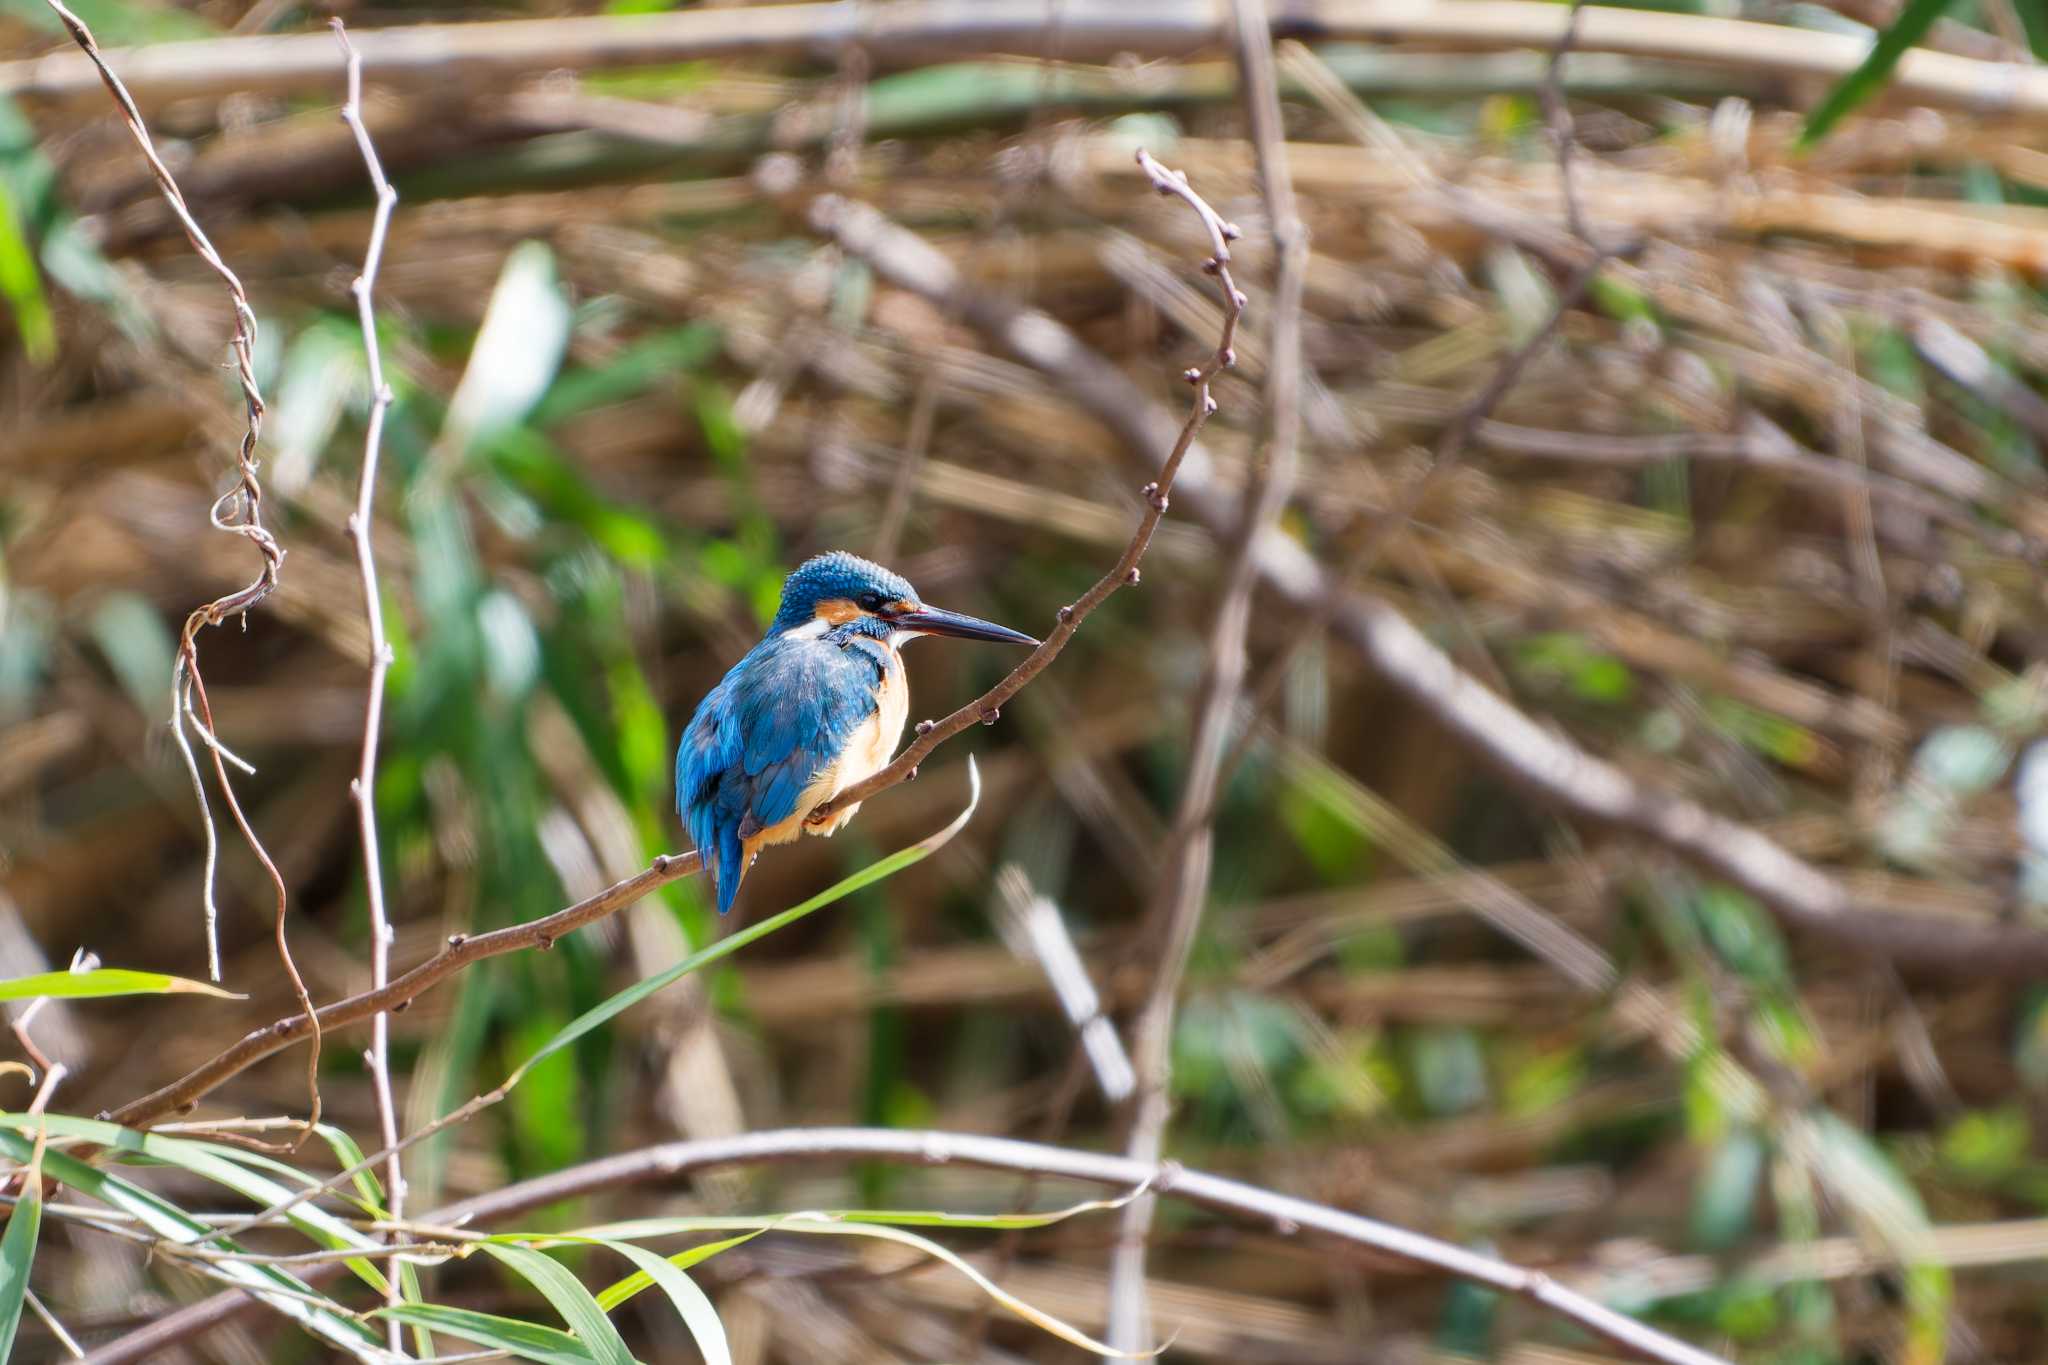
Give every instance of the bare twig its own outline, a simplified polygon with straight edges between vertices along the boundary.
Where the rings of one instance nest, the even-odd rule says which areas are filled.
[[[1042,969],[1077,1036],[1078,1045],[1105,1100],[1114,1106],[1129,1097],[1136,1081],[1128,1056],[1113,1021],[1103,1012],[1103,1003],[1055,902],[1035,890],[1021,868],[1013,864],[1001,868],[996,878],[996,924],[1011,952],[1022,960],[1034,962]]]
[[[397,195],[385,175],[362,116],[362,59],[351,45],[341,18],[330,21],[346,61],[346,98],[339,117],[353,133],[377,198],[362,271],[351,284],[364,346],[369,399],[356,505],[347,523],[360,575],[369,639],[369,667],[359,768],[351,784],[363,855],[373,991],[389,984],[389,951],[394,936],[385,908],[375,807],[375,783],[386,677],[394,655],[386,636],[373,547],[373,503],[384,418],[394,398],[384,376],[373,306],[376,277]],[[390,1074],[388,1013],[379,1010],[371,1019],[372,1037],[366,1057],[372,1079],[382,1146],[390,1150],[398,1145],[396,1110]],[[403,1217],[406,1188],[400,1156],[394,1150],[384,1171],[388,1212],[394,1221]],[[398,1303],[401,1288],[395,1275],[387,1284],[387,1303]],[[388,1324],[394,1351],[402,1345],[402,1323]]]
[[[918,764],[940,744],[977,723],[993,724],[1002,706],[1056,658],[1089,614],[1119,588],[1139,582],[1139,564],[1167,507],[1174,481],[1199,432],[1217,407],[1210,387],[1218,372],[1234,363],[1235,331],[1244,300],[1229,277],[1230,243],[1239,233],[1187,185],[1185,175],[1166,169],[1141,148],[1136,160],[1157,192],[1182,198],[1200,217],[1212,252],[1203,269],[1218,278],[1226,313],[1218,346],[1207,362],[1182,374],[1195,393],[1191,409],[1155,478],[1138,490],[1145,504],[1134,534],[1116,564],[1076,601],[1060,609],[1042,643],[993,689],[939,721],[919,721],[912,742],[890,764],[822,804],[807,817],[812,824],[823,824],[837,810],[864,800],[914,774]],[[833,195],[820,195],[809,209],[810,226],[859,256],[892,228],[873,209]]]
[[[25,1302],[56,1339],[69,1358],[81,1360],[84,1356],[83,1349],[74,1337],[31,1289],[24,1288]]]
[[[1571,0],[1565,30],[1551,50],[1542,99],[1549,131],[1553,141],[1567,214],[1567,225],[1574,236],[1591,245],[1597,245],[1587,227],[1574,176],[1573,155],[1576,149],[1575,125],[1564,89],[1562,77],[1564,63],[1577,40],[1584,0]]]
[[[1601,271],[1615,256],[1634,253],[1640,242],[1611,253],[1587,234],[1572,178],[1570,156],[1576,141],[1561,88],[1561,60],[1576,37],[1579,0],[1573,0],[1572,18],[1552,55],[1545,88],[1572,230],[1593,253],[1574,269],[1542,323],[1503,359],[1484,385],[1461,406],[1439,437],[1429,467],[1405,483],[1398,497],[1377,517],[1334,578],[1339,583],[1352,583],[1370,571],[1396,535],[1402,534],[1425,499],[1461,467],[1475,433],[1509,393],[1531,363],[1551,345],[1571,311],[1583,301]],[[1332,106],[1369,147],[1401,146],[1315,52],[1302,44],[1289,44],[1286,62],[1325,106]],[[1301,650],[1328,629],[1328,610],[1336,599],[1327,598],[1312,621],[1293,633],[1250,691],[1253,714],[1264,713],[1277,696]],[[1246,755],[1254,730],[1246,727],[1223,766],[1226,783]],[[1443,190],[1425,165],[1411,157],[1411,169],[1421,187]]]
[[[482,1224],[555,1203],[626,1186],[675,1179],[696,1171],[733,1165],[804,1161],[839,1164],[864,1159],[927,1165],[956,1164],[1129,1189],[1145,1188],[1192,1205],[1249,1220],[1286,1237],[1309,1233],[1528,1299],[1647,1359],[1674,1365],[1726,1365],[1720,1358],[1671,1338],[1586,1297],[1540,1271],[1524,1269],[1421,1234],[1235,1180],[1179,1167],[998,1137],[897,1129],[809,1128],[757,1132],[729,1138],[675,1142],[619,1154],[473,1197],[425,1215],[414,1227]],[[256,1302],[235,1290],[166,1315],[136,1332],[96,1349],[87,1359],[97,1365],[149,1360]],[[337,1273],[340,1267],[318,1267],[304,1277],[315,1280]]]
[[[1177,1001],[1208,894],[1213,867],[1215,803],[1225,772],[1225,756],[1247,673],[1246,648],[1256,576],[1251,547],[1274,523],[1293,489],[1300,426],[1301,306],[1308,252],[1288,170],[1274,59],[1263,0],[1236,0],[1238,62],[1275,258],[1273,300],[1266,361],[1267,454],[1245,491],[1243,522],[1228,560],[1209,643],[1190,746],[1191,757],[1173,832],[1173,849],[1152,918],[1164,942],[1160,960],[1135,1036],[1136,1106],[1125,1154],[1144,1163],[1159,1161],[1171,1110],[1169,1082],[1172,1030]],[[1144,1353],[1153,1346],[1144,1264],[1156,1199],[1148,1192],[1125,1207],[1110,1270],[1108,1341],[1121,1350]],[[1226,313],[1226,331],[1237,316]]]
[[[49,1003],[52,997],[44,996],[32,1000],[11,1023],[12,1031],[28,1056],[42,1074],[38,1087],[27,1112],[40,1113],[45,1111],[50,1098],[70,1069],[66,1063],[51,1061],[34,1041],[30,1028],[35,1018]],[[66,971],[75,974],[90,972],[101,966],[99,957],[91,951],[80,949],[76,951]]]
[[[261,1059],[306,1040],[312,1033],[309,1023],[325,1030],[367,1020],[379,1013],[401,1009],[420,994],[477,961],[523,949],[548,947],[565,935],[637,902],[657,889],[699,870],[701,864],[697,853],[657,856],[647,869],[547,917],[474,935],[452,934],[443,950],[378,989],[372,989],[320,1008],[312,1019],[303,1011],[253,1031],[187,1075],[102,1117],[131,1126],[144,1126],[164,1115],[189,1110],[201,1097]]]

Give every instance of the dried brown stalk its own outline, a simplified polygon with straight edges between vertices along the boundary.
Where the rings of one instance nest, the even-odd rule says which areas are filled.
[[[375,783],[385,685],[394,654],[386,636],[373,547],[373,503],[384,419],[394,397],[384,377],[373,306],[374,287],[397,195],[385,175],[362,115],[362,59],[350,42],[341,18],[331,22],[345,59],[347,94],[339,116],[355,137],[377,199],[361,272],[351,284],[364,346],[369,400],[356,506],[347,523],[361,579],[370,650],[359,769],[349,788],[357,812],[365,878],[373,991],[389,984],[389,950],[394,936],[385,907],[375,806]],[[395,1150],[398,1144],[397,1116],[390,1074],[388,1013],[380,1010],[371,1018],[372,1036],[366,1059],[371,1074],[382,1147]],[[393,1150],[385,1169],[386,1207],[393,1221],[403,1218],[406,1190],[400,1154]],[[400,1287],[396,1275],[387,1284],[387,1302],[398,1303]],[[402,1324],[388,1324],[394,1351],[402,1343]]]
[[[1277,78],[1265,9],[1261,0],[1236,0],[1238,61],[1276,264],[1265,371],[1268,441],[1265,463],[1254,471],[1244,498],[1244,516],[1226,565],[1200,686],[1187,775],[1173,829],[1172,848],[1151,919],[1163,941],[1162,956],[1135,1033],[1136,1104],[1125,1155],[1152,1164],[1160,1159],[1171,1114],[1170,1059],[1175,1010],[1212,882],[1216,796],[1228,772],[1226,752],[1248,674],[1246,652],[1256,574],[1251,547],[1275,524],[1293,489],[1301,423],[1301,310],[1308,254],[1307,232],[1299,217],[1287,163]],[[1146,1254],[1157,1196],[1146,1192],[1125,1205],[1110,1269],[1108,1341],[1123,1351],[1144,1352],[1153,1348],[1147,1289]],[[1226,330],[1235,325],[1244,304],[1225,272]],[[1205,204],[1189,199],[1206,221]]]
[[[1208,1173],[1007,1138],[900,1129],[804,1128],[759,1132],[719,1139],[681,1141],[615,1155],[479,1195],[425,1215],[420,1226],[473,1225],[616,1188],[661,1181],[723,1166],[803,1161],[837,1163],[867,1159],[927,1165],[957,1164],[1157,1193],[1195,1206],[1243,1218],[1288,1237],[1306,1234],[1357,1247],[1527,1299],[1644,1358],[1674,1365],[1726,1365],[1725,1361],[1637,1322],[1543,1274],[1356,1214]],[[155,1359],[175,1345],[258,1301],[232,1290],[174,1312],[91,1353],[90,1365],[113,1365]],[[314,1282],[340,1272],[339,1266],[321,1266],[304,1276]]]

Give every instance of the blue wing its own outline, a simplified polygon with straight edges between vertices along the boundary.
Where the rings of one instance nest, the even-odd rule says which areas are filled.
[[[791,816],[811,779],[838,757],[859,724],[874,711],[882,664],[867,650],[781,634],[767,638],[736,665],[704,699],[684,733],[677,755],[677,808],[715,881],[721,915],[730,908],[745,870],[743,841]]]

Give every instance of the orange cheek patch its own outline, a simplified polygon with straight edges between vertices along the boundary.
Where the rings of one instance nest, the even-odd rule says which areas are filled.
[[[888,604],[885,610],[892,614],[899,615],[919,610],[919,603],[908,599],[900,599]]]
[[[817,603],[814,615],[832,627],[843,626],[860,615],[859,610],[852,601],[845,599],[831,599]]]

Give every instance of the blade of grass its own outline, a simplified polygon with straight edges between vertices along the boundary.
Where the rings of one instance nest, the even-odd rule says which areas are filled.
[[[100,1145],[119,1156],[138,1157],[177,1168],[231,1190],[262,1206],[288,1197],[294,1191],[248,1167],[257,1164],[280,1172],[299,1183],[315,1179],[260,1154],[200,1141],[131,1130],[108,1122],[57,1115],[41,1116],[0,1113],[0,1127],[18,1131],[44,1131],[61,1139],[81,1140]],[[378,1243],[320,1208],[301,1203],[287,1215],[300,1232],[325,1249],[371,1248]],[[368,1260],[352,1259],[346,1263],[356,1275],[381,1293],[386,1282],[383,1273]],[[209,1238],[220,1235],[208,1228]]]
[[[38,1243],[42,1212],[41,1176],[46,1136],[38,1131],[29,1162],[22,1172],[22,1187],[4,1234],[0,1236],[0,1360],[12,1359],[13,1344],[26,1298],[30,1271]]]
[[[547,1365],[593,1365],[595,1359],[574,1336],[560,1330],[492,1314],[442,1305],[410,1304],[375,1309],[371,1316],[396,1320],[419,1329],[439,1333]]]
[[[598,1365],[636,1365],[617,1329],[589,1290],[567,1269],[547,1255],[529,1247],[494,1243],[485,1243],[485,1251],[520,1275],[551,1303]]]
[[[101,968],[85,972],[51,972],[0,981],[0,1000],[19,1000],[48,997],[80,998],[121,996],[140,994],[202,994],[224,999],[243,1000],[249,997],[201,982],[166,974],[114,968]]]
[[[801,1212],[769,1218],[719,1217],[640,1220],[611,1224],[577,1233],[528,1237],[519,1241],[594,1241],[604,1243],[690,1231],[734,1229],[828,1236],[863,1237],[907,1246],[944,1263],[970,1280],[977,1288],[1018,1317],[1057,1338],[1108,1359],[1150,1359],[1155,1352],[1126,1353],[1094,1339],[1068,1323],[1011,1294],[946,1247],[919,1234],[886,1225],[849,1221],[827,1213]],[[516,1235],[503,1234],[484,1243],[487,1249]],[[627,1288],[628,1281],[606,1289],[607,1296]]]
[[[724,1251],[745,1243],[760,1235],[762,1230],[754,1230],[739,1236],[719,1240],[670,1255],[664,1260],[679,1270],[686,1270]],[[599,1305],[609,1312],[654,1284],[654,1278],[644,1271],[637,1271],[596,1293]],[[592,1238],[603,1245],[614,1245],[615,1239]]]
[[[681,1268],[668,1258],[628,1242],[599,1239],[599,1244],[633,1262],[640,1272],[662,1288],[695,1341],[706,1365],[732,1365],[731,1349],[716,1310],[708,1296]],[[602,1309],[603,1301],[601,1296],[597,1301]]]
[[[1954,0],[1910,0],[1897,18],[1879,37],[1862,63],[1835,85],[1809,115],[1796,144],[1801,150],[1817,145],[1841,119],[1877,93],[1907,50],[1925,36],[1936,21],[1949,9]]]
[[[306,1282],[274,1266],[223,1261],[217,1268],[221,1276],[244,1287],[275,1309],[359,1359],[382,1359],[382,1345],[376,1336],[338,1304],[330,1310],[315,1307],[305,1300],[320,1298]],[[137,1185],[57,1151],[45,1151],[42,1168],[50,1178],[134,1217],[142,1226],[170,1242],[191,1245],[205,1243],[216,1236],[212,1228],[169,1201]],[[22,1134],[0,1128],[0,1153],[24,1165],[33,1158],[35,1143]],[[83,1122],[50,1115],[47,1121],[53,1131],[69,1122]],[[7,1115],[3,1119],[14,1120],[23,1116]]]

